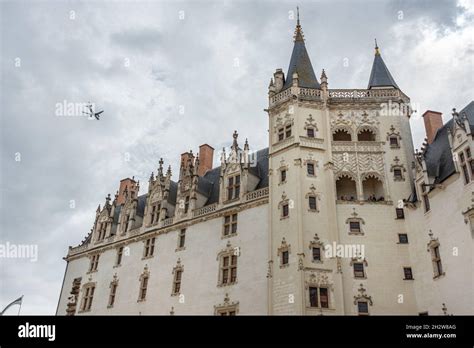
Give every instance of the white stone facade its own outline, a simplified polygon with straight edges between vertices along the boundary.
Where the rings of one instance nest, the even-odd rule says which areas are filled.
[[[293,73],[291,87],[284,88],[285,76],[277,69],[269,89],[269,149],[263,160],[267,165],[253,170],[249,160],[249,148],[247,142],[243,150],[238,146],[236,133],[230,153],[221,159],[221,167],[214,169],[214,188],[219,187],[218,197],[213,197],[206,188],[212,174],[198,175],[199,162],[191,153],[183,154],[179,182],[171,183],[171,171],[164,176],[161,163],[156,177],[151,177],[147,196],[137,197],[138,185],[130,179],[128,188],[98,211],[92,232],[80,246],[69,249],[67,264],[57,315],[110,314],[193,314],[202,315],[227,314],[293,315],[466,314],[474,314],[473,296],[474,173],[469,171],[470,183],[463,182],[461,167],[440,184],[434,184],[423,166],[423,159],[414,155],[409,120],[411,113],[387,114],[387,108],[401,110],[411,102],[397,87],[371,88],[364,90],[329,90],[324,70],[319,88],[300,87],[301,75]],[[467,148],[474,154],[474,142],[469,125],[453,130],[450,140],[453,152]],[[327,246],[362,246],[358,254],[326,255]],[[237,270],[234,279],[230,267],[224,285],[222,270],[225,254],[230,264],[236,255]],[[420,183],[433,184],[429,193],[431,211],[425,212]],[[146,256],[146,239],[155,238],[153,256]],[[179,292],[173,291],[177,270],[181,270]],[[96,270],[90,271],[92,255],[100,255]],[[143,276],[147,278],[145,299],[140,299]],[[121,265],[117,267],[117,249],[124,247]],[[442,274],[436,275],[433,261],[442,263]],[[180,246],[179,234],[185,229],[185,246]],[[116,284],[114,299],[110,306],[112,284]],[[236,234],[231,228],[235,213],[237,224]],[[237,181],[240,190],[231,192]],[[94,287],[92,296],[87,292],[90,285]],[[230,232],[225,234],[226,223]]]

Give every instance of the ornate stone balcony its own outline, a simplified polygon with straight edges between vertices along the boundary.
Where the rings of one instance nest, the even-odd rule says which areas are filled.
[[[267,187],[247,193],[244,198],[245,202],[253,201],[254,200],[264,197],[268,196],[269,192],[269,188]]]
[[[200,208],[199,208],[193,211],[193,217],[198,217],[216,211],[218,206],[218,203],[216,203]]]
[[[369,101],[371,99],[401,99],[408,103],[409,99],[404,93],[397,89],[329,89],[329,99],[333,99],[335,101],[349,101],[360,100],[360,99]],[[284,102],[295,96],[302,100],[322,100],[322,90],[318,89],[290,87],[274,95],[269,98],[269,105],[274,106]]]
[[[368,141],[332,141],[332,152],[345,152],[349,153],[358,152],[369,152],[378,153],[383,152],[383,146],[384,142]]]
[[[329,98],[336,100],[343,100],[352,101],[356,99],[387,99],[400,98],[404,100],[408,101],[409,99],[404,93],[397,89],[369,89],[371,90],[363,89],[333,89],[329,91]]]

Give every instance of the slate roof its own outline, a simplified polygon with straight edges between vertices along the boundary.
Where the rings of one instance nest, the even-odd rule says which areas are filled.
[[[373,63],[368,85],[368,89],[371,89],[373,87],[392,87],[399,88],[389,71],[383,60],[377,46],[376,48],[376,52]]]
[[[453,128],[453,119],[451,119],[438,130],[432,143],[427,146],[424,156],[427,167],[428,176],[435,177],[435,183],[441,183],[454,173],[455,171],[452,155],[448,138],[448,129]],[[471,131],[474,133],[474,101],[472,101],[458,113],[461,115],[466,112],[469,122]]]
[[[320,85],[317,79],[315,74],[308,54],[305,45],[299,22],[296,29],[294,45],[286,78],[283,88],[284,89],[291,87],[293,82],[293,73],[296,72],[298,73],[298,86],[306,88],[312,88],[319,89]]]

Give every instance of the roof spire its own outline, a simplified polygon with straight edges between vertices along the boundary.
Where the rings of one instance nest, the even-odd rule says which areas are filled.
[[[375,55],[369,80],[368,89],[370,89],[373,87],[388,87],[399,88],[396,83],[389,71],[383,60],[376,40],[375,41]]]
[[[297,24],[295,30],[294,39],[295,43],[297,41],[303,41],[304,43],[304,37],[300,23],[299,12],[299,8],[297,5]]]
[[[297,22],[294,37],[294,44],[293,51],[291,56],[290,63],[284,84],[283,89],[293,86],[293,76],[295,72],[298,74],[298,87],[319,89],[320,85],[316,77],[308,54],[306,50],[303,34],[301,27],[299,13],[299,7],[297,7]]]

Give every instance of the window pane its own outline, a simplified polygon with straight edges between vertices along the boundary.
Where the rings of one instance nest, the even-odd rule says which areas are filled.
[[[364,301],[359,301],[358,304],[358,312],[363,314],[367,314],[368,312],[368,303]]]
[[[310,287],[309,290],[310,302],[310,306],[313,307],[318,307],[317,298],[317,288],[315,287]]]
[[[320,288],[320,295],[321,307],[323,308],[327,308],[329,307],[328,296],[328,289],[326,288]]]
[[[316,247],[314,247],[313,249],[312,247],[313,259],[313,260],[318,261],[322,260],[321,259],[321,249]]]

